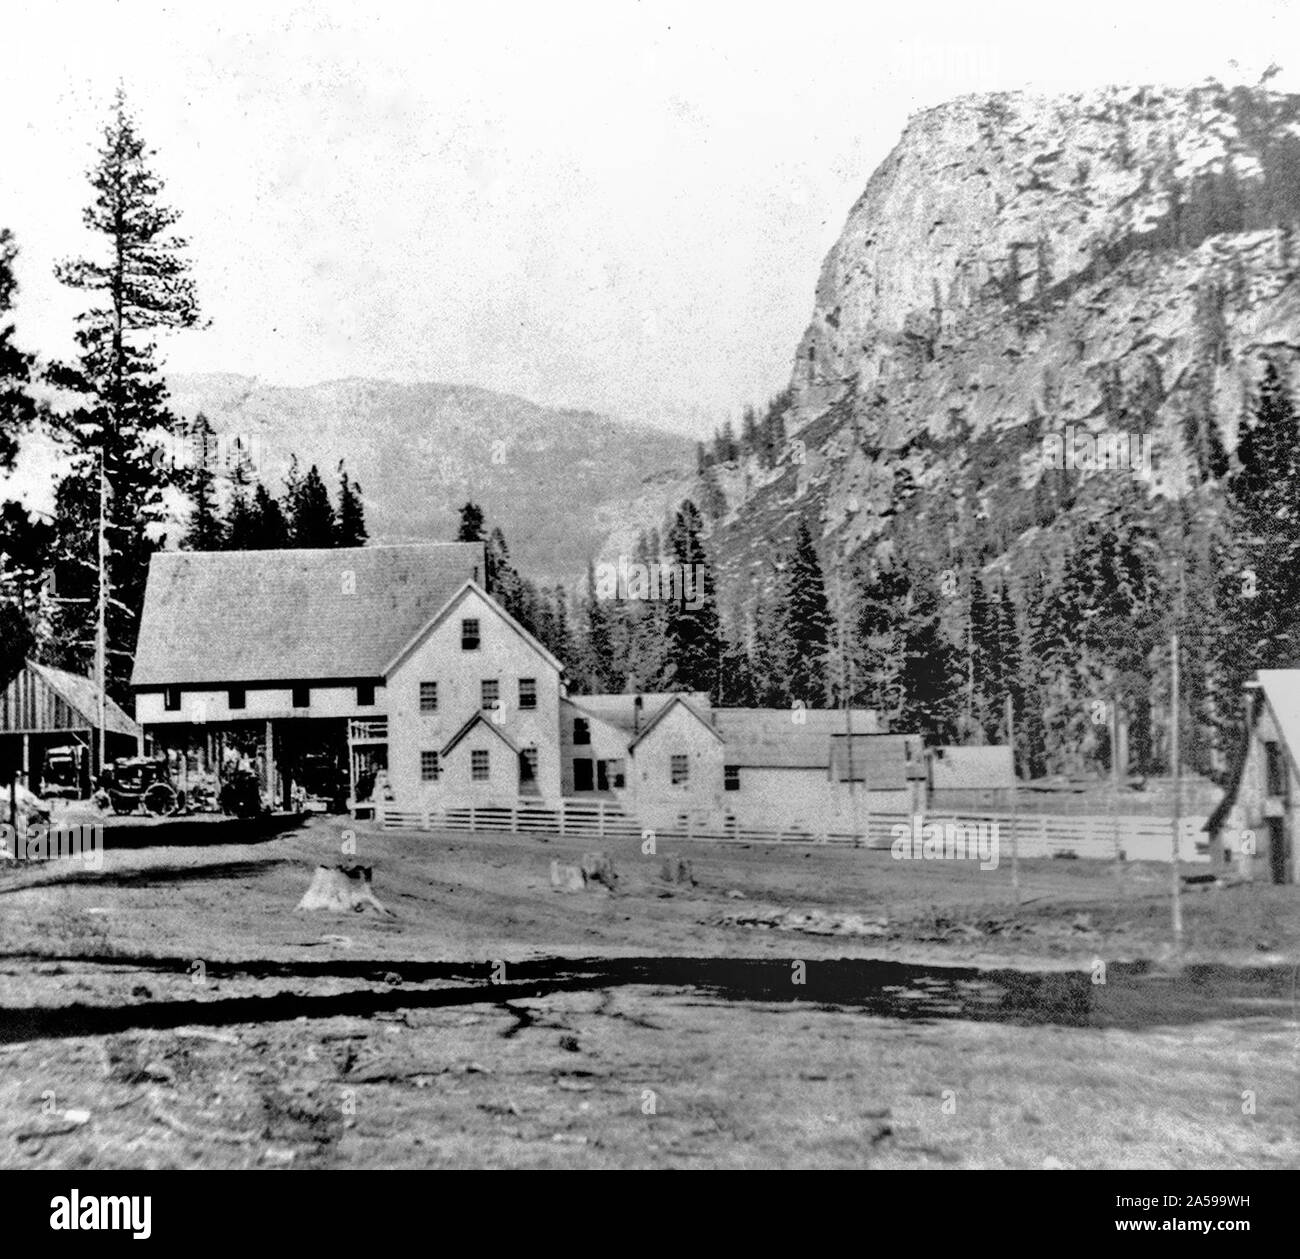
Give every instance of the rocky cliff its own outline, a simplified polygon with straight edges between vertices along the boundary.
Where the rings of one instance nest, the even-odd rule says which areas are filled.
[[[1292,360],[1300,349],[1300,302],[1292,227],[1300,208],[1300,97],[1210,84],[1179,90],[1134,87],[1052,99],[1012,93],[963,98],[917,115],[867,185],[821,270],[811,320],[795,354],[785,450],[772,470],[751,459],[718,471],[730,508],[714,539],[732,598],[742,597],[799,514],[810,518],[830,564],[899,528],[900,514],[950,532],[991,524],[999,549],[1015,549],[1054,514],[1035,491],[1045,436],[1075,432],[1137,434],[1150,439],[1153,467],[1148,494],[1167,497],[1212,474],[1233,446],[1244,397],[1257,381],[1264,357]]]

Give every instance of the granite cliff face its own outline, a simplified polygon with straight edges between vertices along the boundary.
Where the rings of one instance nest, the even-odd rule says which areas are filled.
[[[1300,210],[1300,97],[1210,84],[1187,89],[1126,88],[1052,99],[1014,93],[964,98],[918,115],[868,183],[822,268],[811,320],[795,355],[785,450],[772,470],[751,459],[717,471],[730,509],[714,534],[720,565],[733,599],[740,599],[800,514],[810,520],[830,565],[889,534],[902,510],[928,527],[960,532],[978,521],[995,521],[998,547],[1013,551],[1053,514],[1034,491],[1045,435],[1078,431],[1143,435],[1154,452],[1150,494],[1164,499],[1211,475],[1234,445],[1242,404],[1267,358],[1291,361],[1300,351],[1300,300],[1292,226]]]

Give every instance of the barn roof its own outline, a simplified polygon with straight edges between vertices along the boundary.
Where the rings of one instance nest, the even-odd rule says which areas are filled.
[[[718,708],[713,713],[715,726],[725,741],[727,762],[741,767],[792,768],[831,770],[833,756],[841,779],[847,774],[846,717],[843,710]],[[899,788],[906,785],[908,735],[878,735],[876,715],[872,710],[852,710],[854,779],[859,779],[866,770],[869,784],[887,790],[896,781]],[[837,741],[842,750],[838,753],[831,752]]]
[[[24,668],[0,694],[0,732],[25,730],[29,732],[81,728],[98,728],[99,686],[89,678],[28,660]],[[138,738],[140,727],[109,697],[105,697],[105,730]],[[42,691],[57,702],[51,705],[43,702]]]
[[[931,753],[931,785],[934,790],[1009,788],[1016,786],[1013,766],[1012,749],[1006,745],[968,747],[954,746],[935,747]]]
[[[381,677],[386,666],[467,581],[483,578],[484,550],[482,542],[351,548],[215,552],[161,552],[152,556],[132,679],[135,687]]]

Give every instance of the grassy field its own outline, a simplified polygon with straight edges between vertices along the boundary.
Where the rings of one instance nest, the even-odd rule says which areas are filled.
[[[65,862],[0,870],[0,1163],[6,1166],[1271,1166],[1300,1166],[1300,1036],[1294,1013],[1300,925],[1296,888],[1257,886],[1186,891],[1184,949],[1170,947],[1167,868],[1068,861],[1024,862],[1017,908],[1007,867],[985,872],[970,862],[895,862],[887,852],[670,844],[692,864],[695,885],[668,884],[634,841],[607,844],[619,873],[618,891],[552,892],[550,860],[577,860],[582,846],[519,836],[407,835],[354,827],[357,854],[345,857],[343,824],[324,820],[266,843],[108,851],[101,871]],[[346,860],[373,866],[375,892],[393,916],[296,913],[316,864]]]

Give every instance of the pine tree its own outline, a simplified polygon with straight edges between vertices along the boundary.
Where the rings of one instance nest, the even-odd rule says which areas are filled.
[[[290,505],[289,521],[292,544],[299,548],[329,548],[336,544],[336,520],[327,489],[314,463],[309,469]]]
[[[12,270],[18,250],[8,229],[0,229],[0,473],[13,468],[20,434],[36,420],[39,412],[32,390],[35,379],[35,356],[21,350],[14,342],[15,327],[11,315],[17,284]]]
[[[197,300],[184,255],[186,242],[172,233],[179,215],[159,203],[163,184],[148,166],[153,153],[146,148],[119,90],[95,168],[89,174],[95,196],[82,219],[107,245],[106,260],[82,259],[61,264],[55,271],[62,284],[97,297],[94,305],[77,319],[77,363],[50,369],[53,382],[78,395],[78,406],[61,427],[69,445],[71,468],[59,488],[60,595],[84,601],[60,603],[58,637],[64,662],[84,670],[95,645],[96,606],[102,592],[106,607],[106,671],[110,692],[125,701],[150,552],[155,548],[149,528],[162,522],[166,470],[154,456],[154,433],[175,426],[166,404],[167,390],[155,362],[154,332],[194,327],[198,319]],[[104,591],[99,584],[100,506],[103,497]]]
[[[666,634],[669,658],[674,666],[674,689],[708,692],[716,703],[720,693],[720,669],[723,648],[711,567],[701,539],[703,520],[694,504],[686,499],[676,513],[669,534],[669,543],[681,586],[667,610]]]
[[[830,694],[829,641],[831,620],[820,561],[807,523],[801,519],[797,528],[794,547],[785,567],[780,616],[781,636],[786,657],[782,663],[790,698],[801,700],[812,708],[825,704]]]
[[[234,448],[227,472],[229,490],[225,524],[225,547],[229,550],[242,550],[255,549],[258,543],[257,518],[250,495],[250,487],[253,481],[251,457],[242,439],[235,437]]]
[[[350,480],[342,460],[338,466],[340,482],[337,521],[337,545],[341,547],[360,547],[366,544],[368,537],[360,486]]]
[[[0,508],[0,688],[8,684],[34,646],[36,638],[34,624],[41,614],[40,582],[47,560],[48,530],[16,503],[8,500]],[[9,232],[0,228],[0,473],[13,468],[21,435],[41,414],[31,390],[36,380],[35,358],[14,344],[14,325],[10,315],[17,286],[12,270],[17,251]]]
[[[252,530],[248,549],[265,550],[284,549],[290,546],[290,528],[281,504],[270,493],[263,484],[258,483],[255,490],[252,508]]]
[[[485,518],[482,509],[471,501],[467,501],[460,509],[460,518],[456,541],[461,542],[479,542],[484,541]]]
[[[216,468],[217,452],[215,433],[205,415],[201,411],[189,427],[188,436],[193,458],[192,465],[183,470],[181,480],[193,503],[190,521],[182,542],[182,549],[194,551],[211,551],[225,549],[227,531],[220,514],[216,488],[217,474]]]

